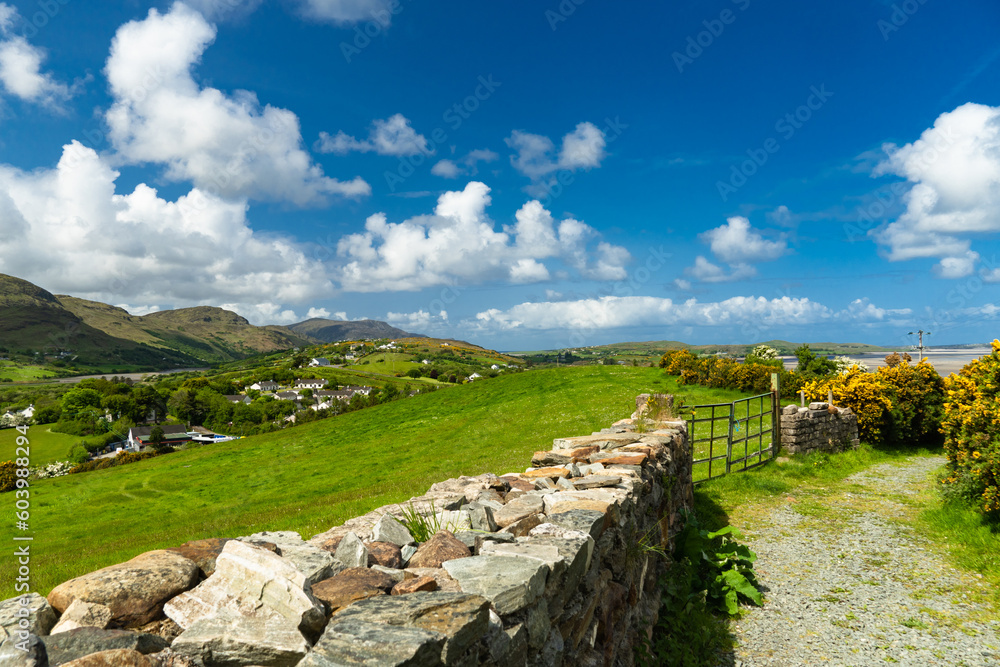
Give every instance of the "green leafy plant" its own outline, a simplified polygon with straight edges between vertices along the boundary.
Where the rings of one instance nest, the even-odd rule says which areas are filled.
[[[403,516],[400,520],[403,525],[407,528],[411,535],[417,543],[422,543],[427,541],[428,539],[441,530],[440,521],[432,500],[430,503],[430,514],[425,514],[418,512],[412,503],[406,506],[400,505],[400,510]]]
[[[660,579],[661,603],[657,622],[649,639],[636,646],[636,659],[639,664],[675,667],[695,667],[716,662],[719,653],[732,644],[723,617],[736,615],[741,601],[761,606],[763,602],[753,570],[756,554],[738,542],[739,532],[729,526],[713,532],[702,529],[694,514],[683,512],[684,528],[676,535],[669,571]],[[650,542],[649,533],[638,541],[639,549],[670,558],[670,554]]]
[[[698,588],[705,591],[706,603],[711,610],[734,616],[738,613],[738,601],[744,601],[759,606],[763,605],[763,598],[757,586],[753,565],[757,557],[755,553],[737,541],[741,535],[730,525],[712,533],[702,528],[693,514],[684,513],[685,525],[676,538],[675,557],[679,560],[685,559],[693,565]]]

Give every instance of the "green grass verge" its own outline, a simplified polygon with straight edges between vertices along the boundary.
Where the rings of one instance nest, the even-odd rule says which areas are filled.
[[[30,463],[32,467],[48,464],[57,461],[67,461],[69,451],[73,445],[88,438],[50,431],[50,424],[29,427],[30,457]],[[16,446],[16,438],[21,435],[15,428],[0,430],[0,461],[13,460],[15,456]]]
[[[278,432],[176,453],[117,468],[34,482],[31,487],[32,589],[44,594],[62,581],[150,550],[179,544],[192,539],[243,535],[262,530],[296,530],[308,538],[363,512],[422,493],[434,482],[464,474],[501,473],[525,469],[533,451],[550,448],[554,437],[590,433],[632,413],[635,395],[646,391],[677,392],[677,385],[657,368],[592,366],[530,371],[430,393]],[[687,404],[702,403],[727,394],[696,387],[683,387]],[[0,568],[0,597],[13,596],[13,568]],[[10,544],[14,526],[11,521],[0,527],[0,538]],[[40,429],[33,426],[28,435],[32,440]],[[5,494],[0,499],[13,504],[13,495]]]

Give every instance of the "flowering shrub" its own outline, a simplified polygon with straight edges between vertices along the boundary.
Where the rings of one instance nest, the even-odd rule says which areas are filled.
[[[132,463],[161,455],[152,451],[147,451],[142,453],[130,452],[121,452],[116,456],[112,458],[97,459],[86,462],[76,466],[69,471],[69,474],[73,474],[103,469],[116,466]]]
[[[835,404],[851,408],[858,418],[859,439],[872,445],[932,445],[941,443],[939,430],[943,414],[944,381],[926,360],[912,366],[901,358],[897,364],[868,373],[859,364],[852,364],[844,373],[821,376],[778,370],[782,397],[796,399],[801,388],[808,401],[826,401],[831,390]],[[721,358],[700,358],[684,350],[665,353],[659,365],[669,374],[679,375],[682,383],[734,389],[748,393],[766,393],[770,388],[770,376],[776,369],[770,366],[751,363],[740,364],[734,360]]]
[[[6,492],[14,489],[16,484],[16,473],[17,467],[14,461],[5,461],[0,463],[0,492]]]
[[[791,372],[774,366],[749,362],[741,364],[734,359],[718,357],[699,357],[686,350],[670,350],[661,357],[660,366],[668,375],[679,376],[681,384],[696,384],[717,388],[731,388],[747,393],[762,394],[770,391],[772,373],[778,372],[783,397],[795,397],[804,381]]]
[[[948,476],[943,480],[957,494],[971,500],[986,513],[1000,516],[1000,341],[993,340],[991,354],[970,362],[956,375],[950,376],[946,382],[947,395],[943,406],[944,416],[942,427],[949,464]]]
[[[856,367],[865,372],[869,372],[871,367],[859,360],[854,360],[847,356],[838,356],[833,360],[836,367],[836,372],[840,374],[846,374],[852,367]]]

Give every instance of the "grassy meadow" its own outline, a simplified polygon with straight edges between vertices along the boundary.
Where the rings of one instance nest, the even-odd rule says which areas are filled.
[[[738,399],[736,392],[678,386],[658,369],[645,367],[588,366],[546,369],[505,376],[417,396],[278,432],[176,453],[122,467],[34,482],[31,487],[32,589],[44,594],[62,581],[150,550],[179,544],[192,539],[241,535],[263,530],[296,530],[307,538],[366,511],[423,493],[434,482],[464,474],[524,470],[535,450],[549,449],[554,437],[590,433],[632,413],[635,395],[644,392],[678,393],[688,405]],[[13,596],[13,568],[1,568],[0,597]],[[9,522],[0,529],[0,538],[10,543],[13,527]],[[41,426],[29,429],[32,446],[43,431]],[[13,493],[1,496],[13,504]]]
[[[30,452],[31,466],[45,465],[57,461],[65,461],[72,446],[77,443],[88,439],[84,437],[50,431],[50,425],[31,426],[29,430]],[[13,460],[16,444],[16,438],[22,434],[12,428],[0,430],[0,460]]]

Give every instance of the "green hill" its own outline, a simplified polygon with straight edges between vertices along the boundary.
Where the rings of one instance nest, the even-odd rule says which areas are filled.
[[[371,339],[389,339],[419,336],[394,327],[385,322],[374,320],[342,321],[319,318],[314,318],[305,321],[290,325],[286,328],[297,334],[318,340],[325,343],[354,340]]]
[[[84,367],[117,366],[140,366],[162,368],[170,366],[189,365],[197,360],[177,350],[157,350],[137,342],[114,337],[90,325],[81,317],[64,307],[54,295],[32,283],[0,273],[0,351],[38,361],[60,361]]]
[[[159,348],[178,351],[205,362],[225,362],[257,354],[311,344],[311,340],[281,327],[256,327],[236,313],[219,308],[205,306],[155,312],[144,316],[133,316],[123,309],[101,303],[59,294],[58,301],[88,324],[110,335]]]
[[[431,483],[459,475],[524,470],[533,451],[550,448],[553,437],[587,434],[631,413],[635,395],[644,391],[675,391],[677,386],[658,369],[592,366],[529,371],[428,393],[279,432],[181,452],[117,468],[32,482],[31,509],[33,589],[44,594],[61,581],[152,549],[176,545],[190,539],[244,535],[259,530],[297,530],[307,538],[353,516],[424,492]],[[684,387],[689,403],[722,401],[724,392]],[[0,596],[13,595],[13,569],[0,569]],[[0,538],[11,543],[13,521],[0,526]]]

